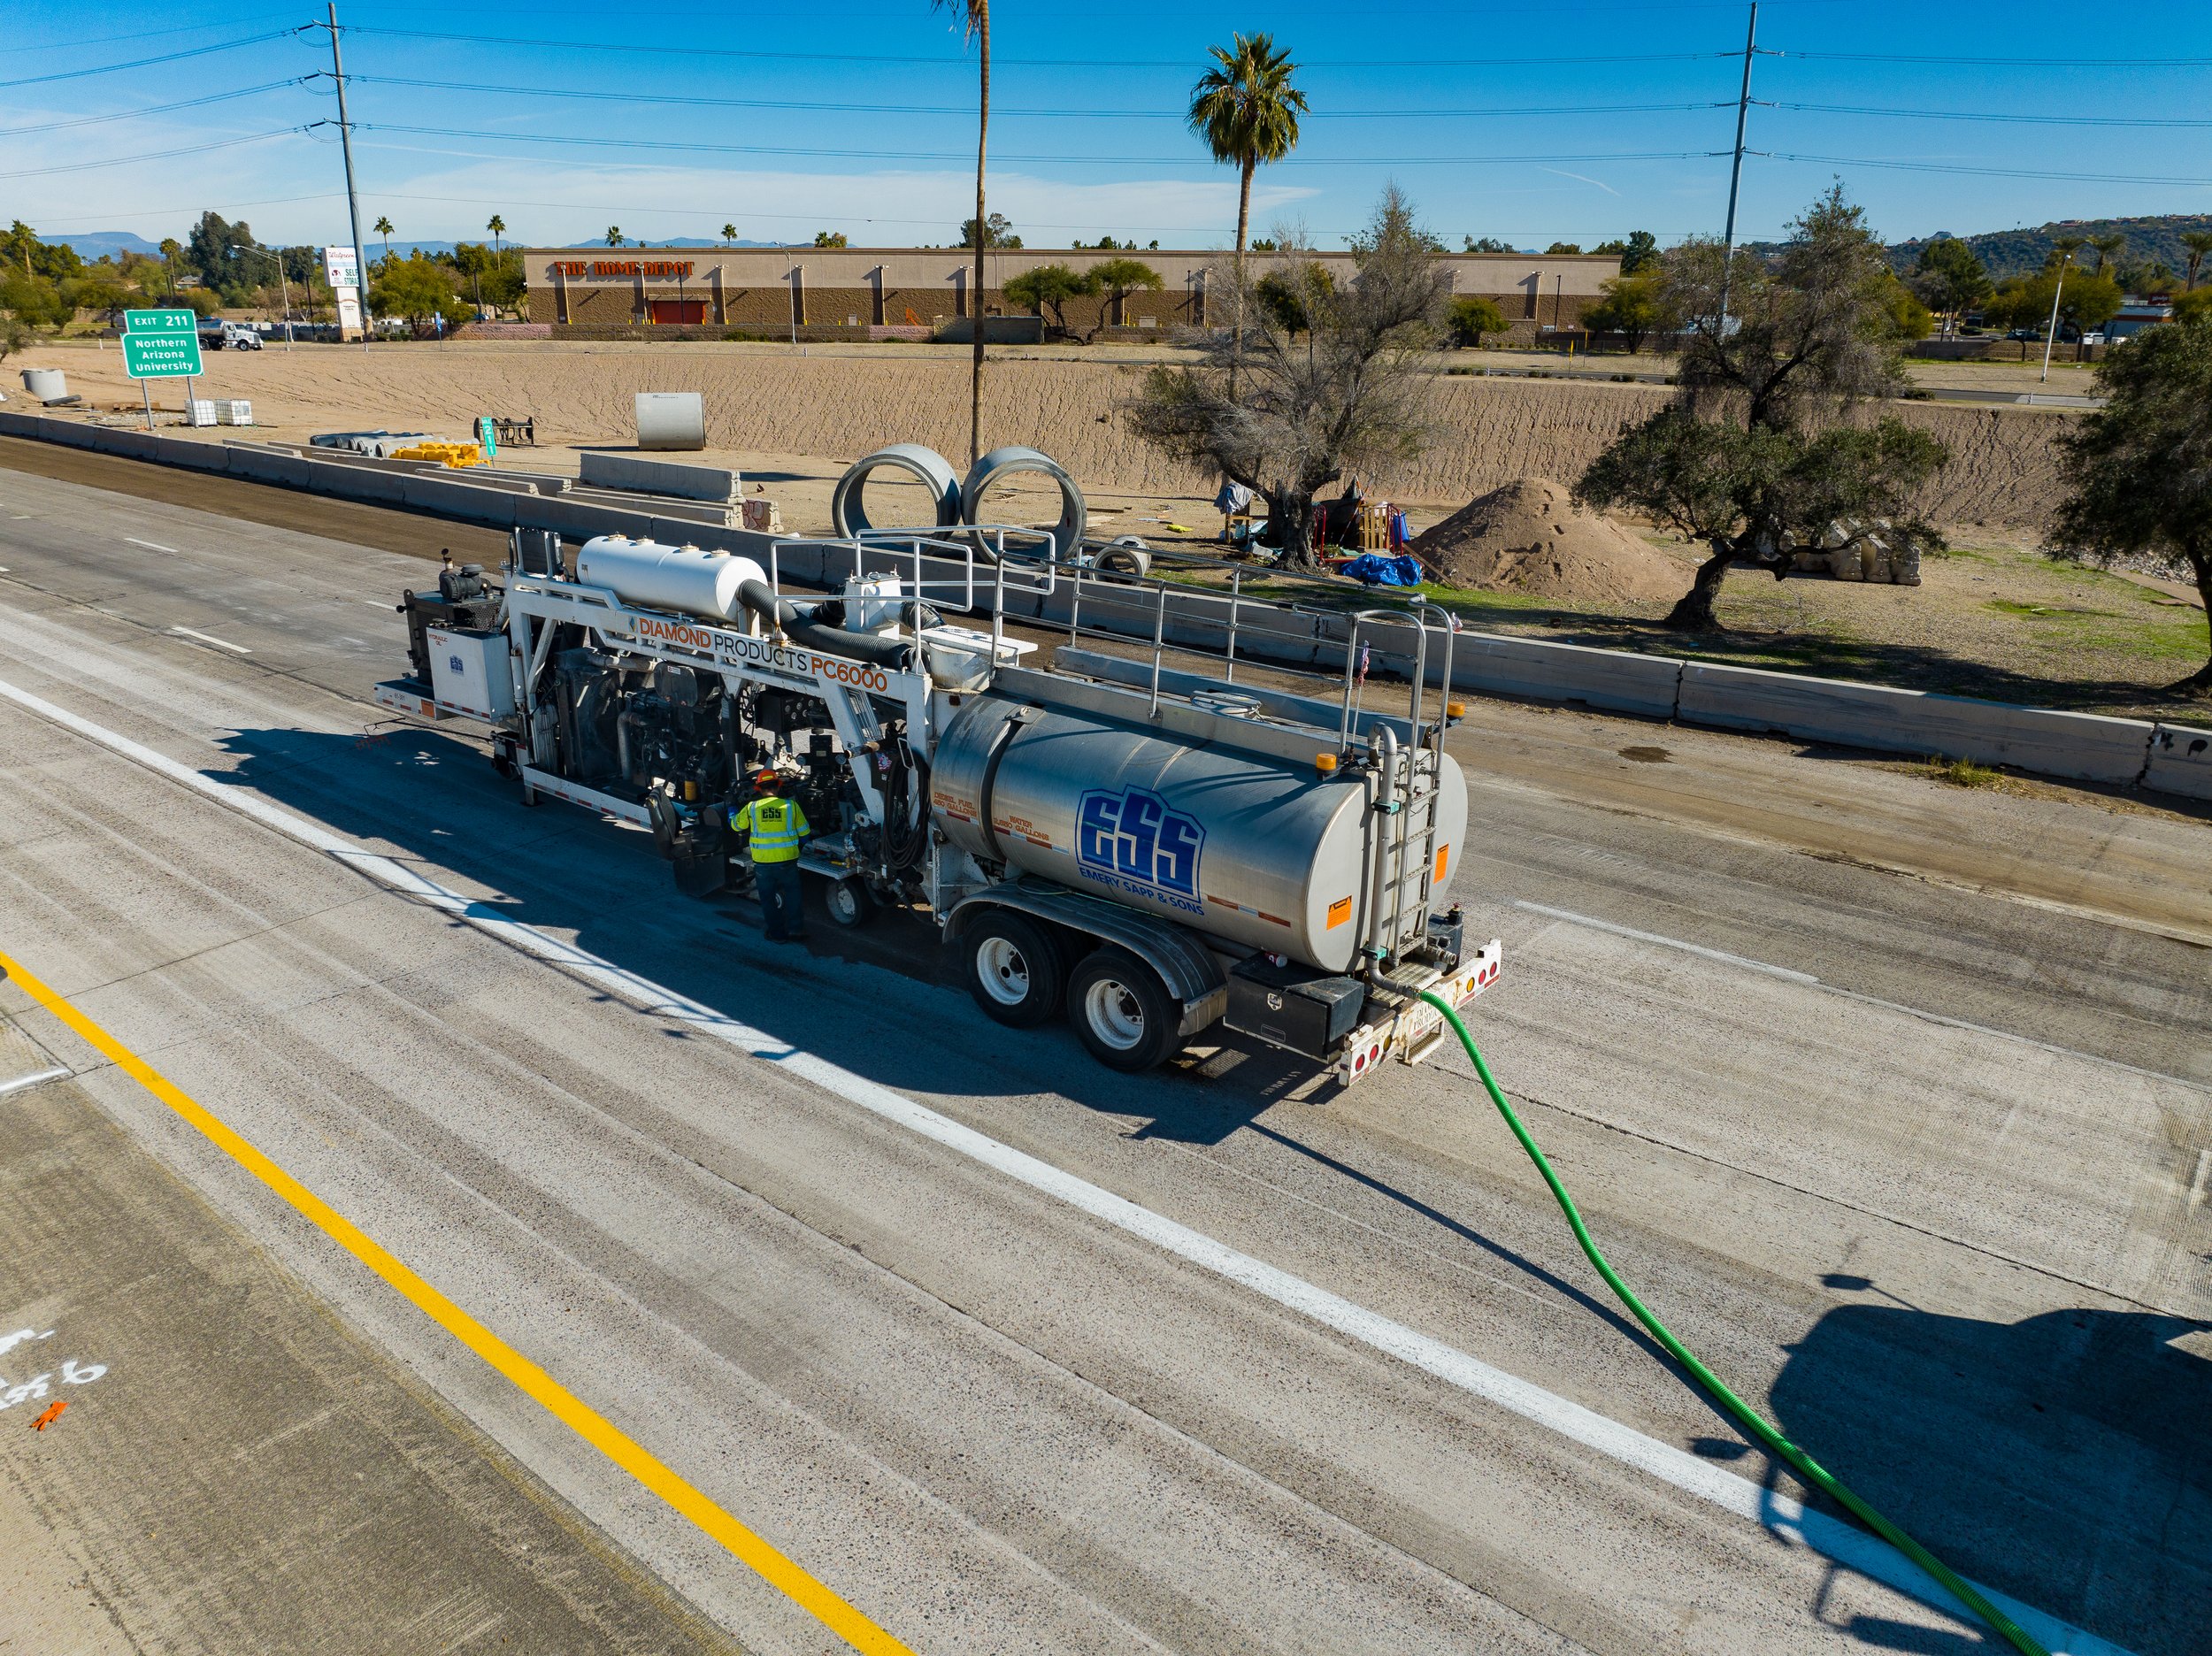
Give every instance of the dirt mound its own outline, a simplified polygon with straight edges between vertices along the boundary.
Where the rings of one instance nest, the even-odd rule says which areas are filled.
[[[1574,601],[1619,600],[1671,601],[1683,595],[1691,582],[1688,569],[1605,518],[1575,506],[1566,487],[1544,478],[1524,478],[1489,492],[1416,538],[1409,548],[1448,585]]]

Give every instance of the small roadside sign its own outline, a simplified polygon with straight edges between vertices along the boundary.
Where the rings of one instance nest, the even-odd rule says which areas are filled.
[[[126,310],[125,315],[126,332],[150,334],[196,334],[197,326],[196,312],[188,309],[168,309]]]
[[[359,266],[357,249],[348,247],[329,246],[324,249],[324,265],[326,281],[334,288],[359,287]]]

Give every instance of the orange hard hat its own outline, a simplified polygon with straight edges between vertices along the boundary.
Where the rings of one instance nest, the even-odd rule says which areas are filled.
[[[764,769],[756,775],[754,781],[756,788],[762,789],[770,788],[780,785],[782,779],[780,773],[774,769]]]

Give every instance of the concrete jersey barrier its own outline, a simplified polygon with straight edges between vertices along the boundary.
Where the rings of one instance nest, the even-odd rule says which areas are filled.
[[[726,504],[741,497],[741,479],[738,472],[675,462],[649,459],[627,453],[587,449],[581,455],[580,481],[584,486],[645,493]]]
[[[2153,726],[2146,722],[2008,704],[1857,682],[1825,679],[1691,661],[1683,664],[1676,717],[1686,722],[1784,733],[1803,740],[2009,765],[2053,776],[2122,784],[2140,780],[2148,761]]]
[[[1463,632],[1455,640],[1454,688],[1586,705],[1652,717],[1883,751],[1962,758],[2062,778],[2150,787],[2185,797],[2212,798],[2212,731],[1541,640]],[[526,491],[518,477],[470,483],[455,474],[404,476],[239,442],[220,445],[0,410],[0,433],[365,501],[392,502],[464,521],[553,530],[574,540],[610,533],[724,548],[777,564],[781,577],[819,586],[841,581],[847,562],[829,548],[737,528],[688,522],[641,498],[635,510]],[[1278,666],[1340,667],[1348,647],[1345,620],[1313,612],[1240,615],[1239,658]],[[726,502],[739,496],[737,472],[589,451],[583,461],[585,483]],[[1164,630],[1166,643],[1219,649],[1227,603],[1220,594],[1171,594]],[[1152,599],[1093,590],[1082,601],[1082,625],[1148,642],[1160,617]],[[1071,588],[1049,594],[1007,592],[1006,614],[1066,624]],[[1409,672],[1412,661],[1376,636],[1373,671]],[[956,582],[963,566],[949,560],[924,559],[926,579]],[[977,611],[987,616],[994,594],[988,568],[977,570]]]

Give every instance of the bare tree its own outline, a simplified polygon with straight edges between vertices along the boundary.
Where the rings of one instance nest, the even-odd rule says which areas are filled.
[[[1314,496],[1348,473],[1412,460],[1425,446],[1429,374],[1421,355],[1437,342],[1450,283],[1404,196],[1394,186],[1385,191],[1367,234],[1354,244],[1358,275],[1340,290],[1302,239],[1286,237],[1268,275],[1295,303],[1259,303],[1256,291],[1240,291],[1230,326],[1200,336],[1205,356],[1198,366],[1155,367],[1126,413],[1142,439],[1212,475],[1241,484],[1266,500],[1286,564],[1311,566]],[[1225,285],[1236,281],[1233,266],[1217,272]]]

